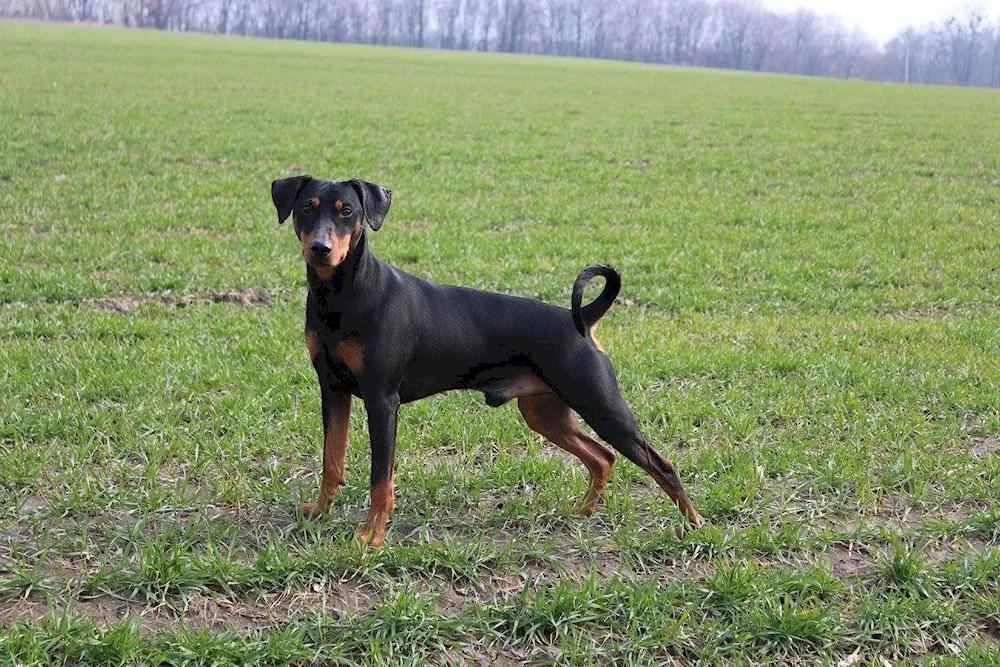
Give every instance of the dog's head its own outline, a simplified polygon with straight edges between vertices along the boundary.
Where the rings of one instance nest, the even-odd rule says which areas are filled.
[[[297,236],[301,242],[302,255],[305,262],[316,270],[321,277],[329,277],[335,268],[343,262],[354,248],[363,232],[363,224],[366,219],[373,231],[380,228],[390,206],[391,192],[381,186],[360,180],[337,182],[315,179],[306,174],[272,181],[271,196],[281,225],[291,214]]]

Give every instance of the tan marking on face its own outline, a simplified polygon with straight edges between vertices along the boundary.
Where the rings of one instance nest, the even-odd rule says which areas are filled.
[[[311,247],[318,235],[314,232],[304,232],[301,236],[301,249],[303,260],[308,264],[313,266],[316,271],[318,276],[323,280],[328,280],[331,278],[336,266],[342,260],[327,265],[321,264],[317,265],[313,260]],[[334,235],[331,239],[332,250],[330,255],[335,258],[339,256],[340,248],[338,242],[342,239]],[[346,256],[346,252],[342,253]]]
[[[316,331],[307,331],[305,335],[305,342],[311,360],[314,364],[318,357],[320,350],[320,343],[318,335]]]
[[[310,206],[314,209],[319,208],[320,206],[320,201],[318,197],[312,197],[309,201]]]
[[[332,250],[330,255],[331,259],[331,263],[335,266],[343,262],[346,258],[350,250],[354,238],[352,234],[347,234],[342,236],[334,234],[331,238],[331,242]]]
[[[314,232],[305,232],[301,234],[301,250],[304,261],[308,263],[310,262],[310,248],[316,235]]]
[[[335,211],[340,212],[343,210],[344,204],[342,200],[336,200],[334,203],[333,207]]]
[[[362,231],[362,225],[360,220],[356,223],[352,233],[343,235],[332,234],[326,241],[332,247],[326,263],[316,263],[322,261],[314,258],[311,249],[312,245],[319,235],[315,232],[302,232],[301,237],[301,250],[304,261],[315,269],[319,277],[323,280],[329,280],[332,276],[335,268],[341,264],[346,258]]]
[[[342,340],[337,347],[337,355],[354,376],[361,376],[363,369],[363,365],[364,353],[360,343],[354,340]]]

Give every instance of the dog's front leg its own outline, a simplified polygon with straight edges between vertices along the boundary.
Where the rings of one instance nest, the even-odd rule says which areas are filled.
[[[345,483],[345,463],[352,396],[336,383],[329,367],[327,356],[315,332],[309,332],[306,337],[307,345],[319,382],[321,391],[321,405],[324,435],[322,479],[316,502],[303,504],[303,511],[307,516],[316,517],[325,512],[336,496],[338,487]]]
[[[316,503],[307,503],[303,505],[303,512],[310,517],[318,516],[325,512],[335,498],[339,487],[345,483],[345,465],[351,405],[351,394],[323,386],[321,390],[322,396],[322,411],[324,426],[324,438],[322,479]]]
[[[358,537],[361,542],[377,549],[383,545],[387,518],[394,505],[393,471],[398,409],[400,404],[399,393],[386,394],[382,393],[365,397],[371,443],[371,473],[370,506],[367,518],[363,525],[359,528]]]

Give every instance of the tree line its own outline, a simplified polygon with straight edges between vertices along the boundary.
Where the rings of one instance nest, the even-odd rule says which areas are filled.
[[[769,11],[757,0],[411,0],[0,0],[0,16],[101,23],[146,28],[323,41],[572,56],[876,80],[1000,87],[1000,17],[991,20],[982,9],[967,7],[931,25],[907,28],[881,47],[859,28],[849,28],[840,21],[803,8],[789,13]]]

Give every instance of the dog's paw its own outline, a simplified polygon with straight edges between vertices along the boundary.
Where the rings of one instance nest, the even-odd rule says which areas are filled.
[[[707,526],[707,521],[696,512],[693,512],[687,516],[687,523],[679,524],[675,528],[675,533],[678,539],[682,538],[686,535],[691,533],[702,527]]]
[[[384,545],[384,530],[380,531],[376,527],[370,526],[366,523],[359,527],[356,537],[361,544],[367,547],[375,549],[381,549]]]
[[[325,504],[316,502],[314,503],[307,503],[303,504],[301,510],[303,515],[308,518],[313,519],[318,518],[324,514],[326,510]]]

